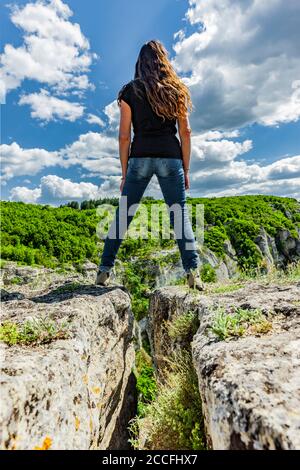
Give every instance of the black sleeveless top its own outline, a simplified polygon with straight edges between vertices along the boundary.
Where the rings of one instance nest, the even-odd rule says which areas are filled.
[[[133,129],[134,134],[130,148],[129,157],[154,157],[175,158],[182,159],[182,152],[180,142],[176,135],[177,131],[176,124],[176,119],[169,119],[165,118],[165,121],[153,111],[147,97],[143,84],[140,80],[136,79],[126,84],[123,89],[120,99],[124,100],[131,108]],[[132,85],[134,81],[142,91],[143,96],[141,99],[135,92]]]

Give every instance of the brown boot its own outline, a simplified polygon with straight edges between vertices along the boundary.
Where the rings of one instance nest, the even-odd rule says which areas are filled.
[[[205,287],[203,281],[201,280],[201,276],[198,268],[194,269],[191,269],[189,273],[187,273],[187,283],[190,288],[200,290],[198,291],[203,291]]]
[[[96,285],[107,286],[108,286],[110,278],[110,273],[108,272],[100,271],[100,269],[97,273],[97,275],[95,283]]]

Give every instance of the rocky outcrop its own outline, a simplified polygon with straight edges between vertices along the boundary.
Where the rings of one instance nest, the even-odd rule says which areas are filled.
[[[294,261],[300,258],[300,238],[293,237],[288,229],[279,229],[274,237],[270,236],[263,227],[261,227],[258,235],[254,240],[258,247],[265,261],[267,272],[274,265],[281,268],[286,266],[286,264]]]
[[[298,229],[298,238],[292,235],[290,231],[285,229],[278,229],[276,236],[271,236],[262,225],[259,232],[253,241],[256,245],[261,258],[258,269],[261,272],[267,273],[278,268],[286,268],[289,263],[297,262],[300,258],[300,229]],[[163,250],[159,252],[153,252],[147,259],[141,259],[138,257],[132,257],[130,261],[135,268],[141,278],[141,282],[147,284],[151,289],[167,285],[174,285],[184,276],[184,272],[180,258],[175,256],[179,254],[177,246],[170,249]],[[209,247],[204,244],[198,247],[198,252],[201,266],[209,265],[213,268],[216,280],[220,282],[235,278],[240,274],[239,259],[239,253],[237,253],[230,240],[226,239],[223,243],[223,256],[219,258]],[[118,282],[122,282],[122,278],[124,270],[124,266],[120,262],[116,264],[115,273],[115,277]]]
[[[164,368],[164,358],[181,345],[164,335],[162,326],[166,320],[171,320],[187,312],[198,311],[200,326],[192,342],[192,354],[199,381],[199,389],[202,401],[208,441],[213,449],[300,449],[300,281],[292,283],[279,285],[250,282],[235,291],[221,294],[191,294],[183,287],[168,287],[156,290],[153,294],[150,305],[149,334],[157,368]],[[230,316],[237,307],[249,310],[259,308],[271,324],[271,328],[267,333],[249,332],[243,336],[223,341],[211,330],[216,318],[216,313],[221,306]]]
[[[29,450],[37,448],[64,449],[106,449],[113,448],[128,449],[127,422],[135,415],[136,409],[135,385],[132,368],[134,362],[133,333],[133,317],[130,307],[130,296],[120,287],[103,288],[92,285],[85,280],[86,284],[67,283],[30,296],[24,290],[23,297],[16,298],[16,293],[22,293],[22,286],[4,287],[2,302],[1,322],[9,321],[21,324],[30,319],[50,318],[57,325],[66,324],[68,333],[64,339],[56,339],[47,344],[10,346],[0,341],[1,355],[1,363],[0,448]],[[30,272],[30,277],[36,277]]]

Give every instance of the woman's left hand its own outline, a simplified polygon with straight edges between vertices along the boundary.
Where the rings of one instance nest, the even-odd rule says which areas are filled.
[[[190,187],[190,183],[189,172],[184,172],[185,188],[187,191]]]

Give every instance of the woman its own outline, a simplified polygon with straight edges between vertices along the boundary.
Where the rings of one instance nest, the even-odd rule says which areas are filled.
[[[169,209],[174,205],[180,211],[182,230],[178,230],[178,223],[174,225],[174,210],[169,210],[171,224],[174,230],[181,256],[182,264],[186,273],[188,286],[200,290],[204,288],[199,272],[199,258],[191,225],[187,211],[185,189],[189,189],[190,143],[191,130],[188,118],[188,107],[192,107],[189,90],[176,74],[168,59],[168,53],[162,43],[154,39],[142,45],[135,68],[135,78],[120,89],[117,100],[120,110],[119,146],[122,174],[120,187],[121,199],[126,198],[128,210],[133,204],[138,205],[152,176],[156,174],[166,203]],[[114,221],[115,232],[113,236],[109,233],[105,240],[104,248],[95,284],[106,286],[109,282],[110,274],[121,242],[133,217],[126,209],[126,220],[121,230],[119,219],[121,210],[119,202]],[[134,136],[131,144],[131,124],[133,124]],[[180,143],[176,135],[176,122],[177,120]]]

